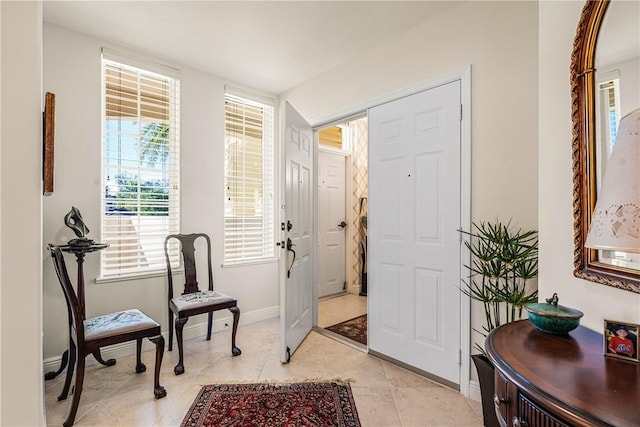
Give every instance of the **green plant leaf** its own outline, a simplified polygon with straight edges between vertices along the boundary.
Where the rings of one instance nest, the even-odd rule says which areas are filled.
[[[464,243],[471,255],[470,265],[464,265],[468,272],[467,280],[462,281],[461,291],[470,298],[483,304],[485,315],[485,324],[481,333],[485,336],[504,322],[510,322],[521,319],[524,305],[533,302],[537,302],[538,296],[537,290],[527,290],[528,280],[536,278],[538,274],[538,230],[523,230],[512,226],[511,220],[506,223],[496,220],[492,222],[483,221],[472,224],[472,231],[458,230],[469,237]]]

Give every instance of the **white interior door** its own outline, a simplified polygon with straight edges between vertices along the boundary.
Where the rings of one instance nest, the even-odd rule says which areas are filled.
[[[459,229],[461,225],[461,82],[456,81],[372,108],[369,112],[369,249],[368,253],[369,349],[425,371],[455,385],[460,385],[460,273],[461,251]]]
[[[313,159],[312,128],[306,121],[288,102],[283,108],[284,120],[285,192],[283,223],[284,227],[284,256],[285,264],[281,271],[281,306],[281,362],[286,363],[312,328],[313,315],[312,309],[314,280],[313,261],[313,227],[314,223],[313,188]]]
[[[318,298],[342,292],[345,288],[346,276],[346,231],[347,226],[345,204],[345,156],[341,154],[323,150],[318,152]]]

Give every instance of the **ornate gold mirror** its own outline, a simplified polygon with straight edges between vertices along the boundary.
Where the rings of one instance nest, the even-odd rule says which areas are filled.
[[[586,2],[577,29],[571,61],[572,118],[573,126],[573,186],[574,208],[574,276],[634,292],[640,293],[640,256],[636,248],[624,249],[613,247],[598,249],[584,247],[594,216],[594,211],[612,151],[616,144],[616,134],[622,119],[632,114],[635,120],[640,103],[640,1],[595,0]],[[636,154],[625,160],[636,170],[640,169],[640,156]],[[637,240],[638,230],[638,206],[634,205],[632,214]],[[633,140],[636,147],[639,141],[636,135]],[[636,187],[638,178],[633,178]],[[598,227],[598,219],[593,224]]]

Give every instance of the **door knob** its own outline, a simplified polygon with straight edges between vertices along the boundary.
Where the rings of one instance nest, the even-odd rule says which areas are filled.
[[[338,227],[341,229],[345,228],[347,225],[348,224],[344,221],[342,221],[339,225],[338,223]]]
[[[290,238],[287,238],[286,249],[291,252],[293,253],[293,258],[287,270],[287,278],[291,277],[290,276],[291,270],[294,264],[296,257],[296,253],[294,249],[293,251],[293,246],[295,246]]]

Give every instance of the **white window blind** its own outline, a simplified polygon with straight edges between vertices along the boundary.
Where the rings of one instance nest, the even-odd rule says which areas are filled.
[[[266,259],[274,256],[274,147],[274,117],[273,106],[232,95],[226,93],[225,102],[225,228],[224,245],[225,263],[238,263]]]
[[[102,63],[103,76],[102,129],[102,240],[110,245],[101,254],[101,274],[104,278],[132,275],[165,269],[164,240],[167,235],[178,232],[180,207],[179,194],[179,80],[103,58]],[[171,258],[177,261],[177,252]]]

